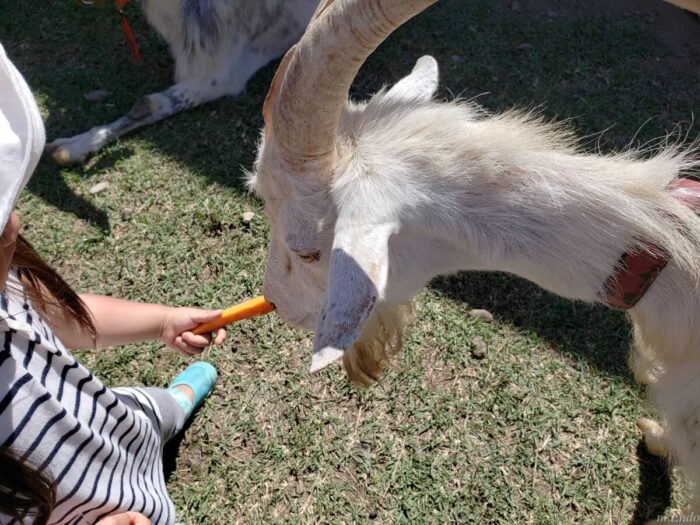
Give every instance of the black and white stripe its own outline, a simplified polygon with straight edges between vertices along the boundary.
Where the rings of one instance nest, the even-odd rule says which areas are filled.
[[[11,448],[16,454],[47,470],[58,483],[57,504],[50,521],[51,525],[92,525],[105,516],[127,510],[140,511],[151,519],[154,525],[172,525],[175,521],[174,507],[167,494],[162,468],[160,423],[161,417],[158,406],[145,391],[135,388],[109,389],[74,359],[53,334],[28,301],[14,293],[8,292],[0,295],[0,445]],[[10,290],[20,285],[12,274]],[[12,523],[9,519],[0,515],[0,523]]]

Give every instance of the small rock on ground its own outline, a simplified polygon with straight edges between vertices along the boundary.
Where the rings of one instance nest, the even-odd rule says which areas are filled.
[[[244,225],[248,226],[252,221],[255,216],[255,213],[250,211],[242,214],[242,221]]]
[[[83,95],[86,100],[92,102],[97,102],[102,100],[106,98],[110,95],[110,92],[102,89],[98,89],[86,93]]]
[[[89,192],[93,195],[97,194],[103,191],[109,187],[109,183],[105,181],[96,184],[90,188]]]
[[[469,312],[469,315],[475,318],[485,322],[492,322],[494,318],[492,314],[489,311],[481,309],[474,309]]]

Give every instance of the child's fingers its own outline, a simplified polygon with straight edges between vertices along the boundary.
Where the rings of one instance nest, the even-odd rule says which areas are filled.
[[[120,513],[122,514],[107,517],[99,521],[94,525],[130,525],[129,516],[125,513]]]
[[[190,344],[186,341],[179,335],[175,340],[175,344],[178,349],[180,349],[188,355],[191,356],[197,355],[202,352],[202,348],[197,347]]]
[[[205,322],[211,321],[221,316],[222,310],[194,310],[190,317],[192,321],[198,324]]]
[[[224,341],[227,335],[226,331],[224,328],[220,328],[217,332],[214,342],[215,345],[221,345]]]
[[[191,332],[185,332],[181,334],[182,340],[186,343],[193,346],[201,348],[205,348],[211,344],[211,336],[207,335],[197,335]]]
[[[151,525],[151,520],[142,514],[135,512],[126,512],[131,521],[131,525]]]

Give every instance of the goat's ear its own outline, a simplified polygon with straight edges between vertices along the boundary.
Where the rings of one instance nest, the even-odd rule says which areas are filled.
[[[426,55],[418,59],[411,73],[402,79],[389,90],[385,96],[402,100],[430,100],[434,95],[438,86],[438,77],[439,77],[437,61],[431,56]]]
[[[389,236],[393,228],[383,227],[375,227],[348,232],[337,231],[330,261],[330,266],[324,303],[317,317],[312,358],[311,372],[318,372],[343,357],[344,351],[351,347],[361,334],[365,324],[372,312],[376,303],[383,296],[388,274],[388,244]]]

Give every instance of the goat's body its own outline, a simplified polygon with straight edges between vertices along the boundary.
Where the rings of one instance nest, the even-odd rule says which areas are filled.
[[[60,164],[83,162],[88,155],[99,150],[105,144],[132,130],[161,120],[179,112],[227,95],[238,95],[243,89],[248,79],[261,67],[284,53],[301,35],[318,1],[314,0],[144,0],[143,5],[148,21],[168,43],[175,63],[175,84],[164,91],[141,97],[128,114],[110,124],[95,127],[84,133],[67,139],[58,139],[47,147]]]
[[[634,326],[635,356],[632,360],[635,377],[650,386],[651,396],[663,418],[665,430],[652,423],[640,424],[653,451],[674,456],[696,482],[700,482],[700,293],[700,217],[674,196],[668,184],[698,167],[698,162],[672,146],[645,160],[632,152],[610,156],[579,153],[564,131],[516,113],[486,117],[470,106],[428,103],[408,109],[379,95],[359,111],[350,108],[339,130],[339,143],[348,145],[338,163],[344,167],[330,184],[341,222],[370,208],[383,210],[373,228],[386,221],[400,224],[389,237],[389,265],[383,297],[384,306],[403,303],[436,274],[465,270],[505,271],[523,277],[560,296],[599,303],[605,280],[614,272],[621,254],[645,241],[666,248],[672,259],[639,302],[628,312]],[[373,177],[371,193],[363,193],[363,177]],[[353,212],[349,207],[363,206]]]
[[[566,130],[516,112],[488,117],[474,105],[403,101],[380,94],[364,105],[348,105],[339,126],[337,170],[330,182],[333,217],[324,219],[321,228],[332,229],[334,252],[344,249],[376,286],[377,307],[353,346],[343,353],[346,366],[363,368],[357,363],[379,363],[387,353],[377,341],[392,340],[381,318],[394,318],[388,326],[404,329],[394,312],[413,297],[433,276],[463,270],[503,271],[523,277],[560,296],[590,302],[604,302],[600,294],[623,253],[643,241],[664,247],[671,255],[670,262],[629,314],[634,324],[636,359],[631,360],[636,377],[648,384],[667,428],[644,428],[651,444],[657,431],[657,443],[649,448],[673,454],[700,482],[700,452],[694,452],[700,440],[700,414],[700,274],[700,217],[675,197],[668,185],[699,166],[688,153],[670,146],[645,159],[631,151],[611,156],[581,153]],[[362,239],[384,229],[389,230],[386,274],[378,279],[371,266],[359,262],[370,249]],[[286,305],[277,288],[265,283],[283,318],[289,307],[295,314],[299,304]],[[307,180],[295,181],[291,193],[306,194]],[[323,322],[316,326],[317,338],[331,337]],[[313,329],[314,316],[306,315],[304,325]],[[330,281],[327,296],[339,296]],[[330,317],[328,302],[318,316]],[[372,377],[380,367],[366,374]]]

